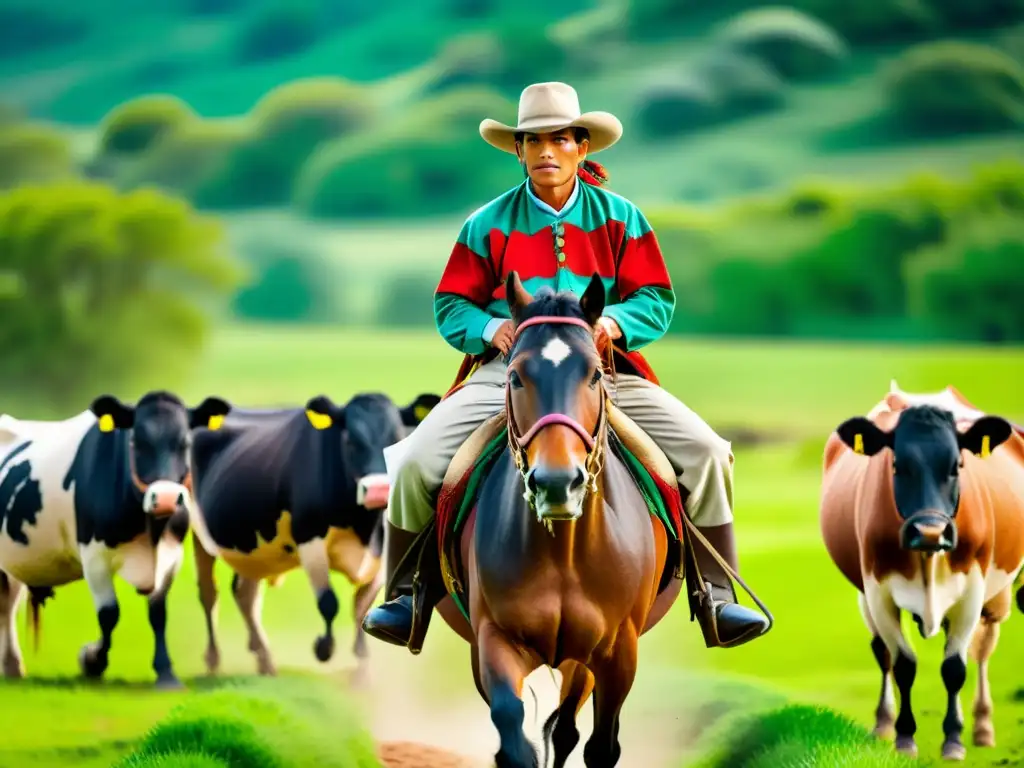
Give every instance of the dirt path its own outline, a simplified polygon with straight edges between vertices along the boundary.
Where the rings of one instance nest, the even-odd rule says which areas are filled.
[[[464,690],[469,673],[454,669],[447,684],[423,678],[430,662],[425,652],[420,658],[376,648],[372,684],[364,693],[368,704],[367,720],[380,746],[381,761],[389,768],[474,768],[491,766],[498,742],[487,708],[469,682],[470,691]],[[623,752],[621,768],[676,768],[693,733],[686,718],[667,712],[664,697],[644,695],[645,682],[658,676],[657,670],[650,669],[639,678],[625,709],[620,736]],[[538,670],[526,681],[538,699],[526,695],[526,733],[543,756],[540,736],[543,722],[557,705],[558,685],[547,670]],[[592,729],[592,710],[589,703],[579,715],[581,741],[567,763],[567,768],[583,768],[583,746]]]

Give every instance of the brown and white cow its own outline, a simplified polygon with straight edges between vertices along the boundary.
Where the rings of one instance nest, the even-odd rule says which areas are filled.
[[[974,705],[973,743],[977,746],[995,745],[987,665],[996,645],[1000,625],[1009,615],[1014,581],[1024,562],[1024,436],[1005,419],[980,412],[951,387],[937,393],[917,395],[901,392],[894,381],[888,396],[866,416],[845,420],[828,439],[824,451],[820,522],[826,548],[842,574],[858,589],[861,612],[872,635],[871,648],[883,673],[874,733],[887,737],[895,726],[896,750],[916,755],[916,725],[909,698],[917,667],[916,657],[901,629],[901,610],[911,613],[923,638],[932,638],[942,628],[947,636],[941,675],[948,693],[942,752],[945,759],[964,759],[966,750],[961,740],[963,722],[958,695],[965,682],[967,652],[979,662],[979,676]],[[899,715],[895,717],[890,671],[901,696]]]

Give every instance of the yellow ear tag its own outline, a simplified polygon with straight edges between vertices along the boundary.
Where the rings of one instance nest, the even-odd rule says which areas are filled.
[[[114,420],[112,416],[108,414],[104,414],[99,420],[98,425],[101,432],[109,433],[113,431],[115,427]]]
[[[991,453],[991,440],[989,435],[985,435],[982,439],[981,450],[980,454],[982,458],[988,458]]]
[[[214,415],[209,418],[208,423],[208,430],[217,430],[223,425],[224,419],[224,415]]]
[[[424,405],[417,405],[414,409],[414,415],[418,421],[423,421],[430,412],[430,408]]]
[[[318,430],[324,430],[330,427],[333,423],[330,415],[318,413],[312,410],[307,409],[306,412],[307,417],[313,427]]]
[[[863,455],[864,453],[863,435],[859,433],[855,435],[854,441],[854,445],[853,449],[855,453]]]

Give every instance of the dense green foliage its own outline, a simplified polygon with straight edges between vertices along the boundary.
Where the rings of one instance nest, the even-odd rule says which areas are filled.
[[[140,98],[125,103],[112,110],[101,124],[98,151],[102,153],[134,154],[144,151],[152,146],[171,130],[194,119],[196,115],[187,104],[172,96],[155,95]]]
[[[957,181],[919,173],[896,182],[868,184],[809,182],[778,194],[748,199],[703,210],[680,206],[651,207],[645,211],[665,254],[678,299],[670,333],[819,338],[866,338],[935,341],[946,339],[1012,344],[1024,341],[1024,179],[1024,164],[1010,161],[985,168]],[[358,258],[350,262],[354,274],[366,270],[386,278],[384,287],[374,291],[378,309],[365,320],[392,324],[433,326],[429,299],[459,229],[455,219],[449,229],[426,239],[407,233],[414,242],[407,260],[375,266]],[[357,252],[371,252],[387,242],[351,246]]]
[[[132,164],[96,156],[89,170],[129,189],[149,182],[183,195],[200,208],[224,210],[298,203],[298,210],[332,218],[416,216],[471,210],[497,177],[477,168],[477,124],[485,115],[514,120],[516,96],[525,83],[558,78],[576,85],[586,108],[609,110],[623,117],[627,136],[608,156],[612,166],[626,166],[617,188],[632,198],[708,200],[789,184],[811,169],[841,161],[849,153],[880,152],[869,162],[844,164],[840,173],[895,175],[921,165],[926,148],[906,142],[907,134],[967,128],[993,146],[953,144],[936,159],[944,172],[976,159],[993,160],[1001,146],[995,134],[1021,125],[1020,64],[1011,62],[1015,26],[1024,21],[1024,0],[887,0],[854,4],[830,0],[794,0],[782,5],[740,0],[705,5],[674,0],[590,0],[559,8],[534,0],[525,5],[496,0],[401,0],[395,3],[256,0],[168,0],[141,11],[120,25],[103,24],[102,14],[126,13],[125,0],[103,0],[94,12],[53,6],[39,12],[19,3],[11,24],[28,38],[47,25],[47,44],[24,49],[21,69],[32,77],[0,70],[0,83],[12,104],[41,117],[128,127],[127,146],[146,150]],[[338,192],[340,173],[349,188],[379,186],[411,152],[412,192],[403,200],[364,199]],[[466,122],[449,120],[438,94],[479,87],[512,103],[470,102]],[[374,160],[353,166],[343,149],[332,147],[328,161],[321,150],[348,139]],[[468,162],[425,162],[423,154],[467,155]],[[105,126],[97,148],[99,156],[115,137]],[[443,141],[421,135],[447,124]],[[77,64],[58,64],[51,52],[60,50]],[[532,8],[545,11],[543,24],[525,15]],[[685,181],[665,169],[686,167]],[[193,113],[203,116],[202,126],[183,118]],[[969,30],[971,42],[955,40]]]
[[[43,124],[13,121],[7,124],[0,123],[0,189],[14,187],[21,184],[51,181],[71,177],[74,173],[74,166],[66,137],[55,127]]]
[[[919,131],[954,134],[963,131],[1003,129],[1019,129],[1024,127],[1024,65],[1014,61],[1009,55],[988,47],[972,43],[940,42],[920,45],[911,49],[893,63],[886,81],[891,108],[908,126]]]
[[[1024,294],[1024,165],[1009,163],[980,171],[964,182],[920,174],[895,185],[805,188],[783,196],[737,203],[708,214],[667,210],[649,214],[668,257],[678,295],[675,331],[754,335],[785,335],[819,337],[950,338],[1004,342],[1024,342],[1024,314],[1019,297]]]
[[[246,259],[250,268],[250,281],[233,297],[232,308],[238,317],[250,320],[286,322],[334,322],[342,318],[338,301],[337,287],[339,272],[335,264],[316,251],[299,243],[281,240],[250,245],[246,250]]]
[[[4,360],[3,400],[31,392],[35,408],[81,406],[83,398],[131,384],[157,367],[169,384],[185,373],[205,336],[209,298],[233,286],[237,270],[224,253],[219,224],[197,216],[185,203],[147,190],[121,196],[109,188],[92,183],[72,182],[58,185],[25,185],[0,196],[0,315],[0,359]]]

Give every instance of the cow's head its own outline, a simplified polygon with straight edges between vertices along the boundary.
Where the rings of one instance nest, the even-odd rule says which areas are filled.
[[[231,407],[225,400],[210,396],[195,408],[187,408],[179,398],[167,391],[148,392],[134,405],[125,404],[113,395],[102,395],[94,400],[89,408],[98,420],[98,429],[102,432],[126,431],[128,435],[128,459],[133,483],[143,496],[143,510],[156,516],[171,515],[185,507],[191,485],[190,464],[191,430],[201,427],[217,428]]]
[[[887,448],[892,452],[893,491],[896,509],[904,520],[900,534],[900,543],[905,549],[932,553],[953,550],[957,544],[956,516],[959,508],[960,490],[961,451],[965,450],[983,458],[1012,435],[1011,424],[998,416],[984,416],[978,419],[964,432],[959,432],[951,412],[929,405],[911,406],[900,413],[899,420],[891,431],[883,430],[864,417],[851,418],[837,428],[838,436],[857,453],[872,456]]]
[[[408,428],[417,426],[441,399],[435,394],[421,394],[405,407],[399,408],[385,394],[358,394],[343,406],[336,405],[326,394],[311,398],[306,405],[307,418],[315,429],[337,429],[340,435],[345,473],[354,483],[357,505],[369,509],[383,509],[388,503],[389,485],[383,453],[385,448],[403,439]]]

